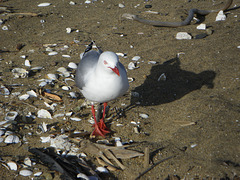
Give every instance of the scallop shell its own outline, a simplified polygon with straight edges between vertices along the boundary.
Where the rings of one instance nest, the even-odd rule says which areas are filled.
[[[17,165],[14,161],[11,161],[7,162],[7,164],[11,171],[12,170],[17,171]]]
[[[19,174],[23,176],[28,176],[32,175],[33,172],[30,170],[24,169],[20,171]]]
[[[19,143],[20,141],[18,136],[14,135],[9,135],[5,138],[4,142],[8,144],[10,144]]]

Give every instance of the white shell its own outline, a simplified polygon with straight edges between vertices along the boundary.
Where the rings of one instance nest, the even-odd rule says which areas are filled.
[[[10,95],[10,92],[5,86],[1,85],[0,90],[0,95]]]
[[[73,69],[77,69],[77,67],[76,63],[72,62],[71,61],[68,65],[68,67]]]
[[[66,116],[70,117],[73,113],[74,112],[70,112],[66,113]]]
[[[59,53],[55,51],[51,51],[53,52],[49,52],[48,55],[50,56],[57,55]]]
[[[115,54],[119,55],[117,56],[123,57],[126,55],[123,53],[119,53],[121,52]]]
[[[156,64],[158,62],[154,61],[148,61],[148,64]]]
[[[192,36],[186,32],[178,32],[176,35],[176,39],[180,40],[187,39],[187,40],[192,39]]]
[[[37,114],[38,114],[38,118],[47,118],[52,119],[52,117],[50,113],[46,110],[44,109],[40,109],[42,110],[39,110]]]
[[[82,119],[75,117],[71,117],[70,120],[77,121],[81,121]]]
[[[202,24],[204,23],[201,24],[196,27],[198,30],[206,30],[206,24]]]
[[[51,138],[52,137],[48,136],[46,137],[40,137],[42,143],[45,143],[50,142]]]
[[[25,60],[25,64],[24,62],[25,66],[30,67],[31,65],[29,60]]]
[[[145,119],[147,119],[149,116],[146,114],[139,114],[139,116]]]
[[[37,97],[37,95],[35,91],[33,90],[29,90],[31,91],[27,91],[27,94],[31,97]]]
[[[2,30],[8,30],[8,28],[5,24],[3,27],[2,25]]]
[[[19,56],[24,59],[26,59],[26,57],[28,56],[24,55]]]
[[[141,57],[139,56],[135,56],[131,59],[134,61],[138,61]]]
[[[77,174],[77,178],[80,178],[84,180],[90,180],[87,175],[86,175],[82,173],[78,173],[80,174]]]
[[[72,88],[69,86],[62,86],[62,89],[66,91],[70,90]]]
[[[38,4],[38,7],[45,7],[51,5],[51,3],[42,3]]]
[[[7,164],[11,171],[12,170],[17,171],[17,165],[14,161],[11,161],[7,162]]]
[[[65,114],[61,113],[57,114],[56,115],[55,113],[54,118],[63,117],[64,117]]]
[[[38,176],[42,175],[43,172],[38,172],[34,173],[34,176]]]
[[[12,72],[14,76],[14,78],[24,78],[28,75],[28,71],[26,69],[20,68],[14,68],[12,71]]]
[[[46,75],[48,76],[47,77],[51,80],[57,80],[57,75],[55,74],[50,73]]]
[[[70,1],[69,4],[71,5],[75,5],[76,3],[72,1]]]
[[[11,121],[15,120],[16,116],[17,118],[18,112],[14,111],[11,111],[7,113],[5,117],[5,120],[10,121]]]
[[[46,83],[48,82],[42,81],[43,82],[39,83],[39,86],[42,87],[48,84]]]
[[[90,4],[92,2],[90,0],[86,0],[85,3],[86,4]]]
[[[222,21],[226,20],[226,16],[222,10],[220,11],[219,12],[216,17],[216,21]]]
[[[20,141],[18,136],[14,135],[9,135],[5,138],[4,142],[8,144],[19,143]]]
[[[18,96],[19,100],[26,100],[31,96],[28,94],[25,94]]]
[[[77,98],[76,93],[74,92],[70,92],[69,95],[72,96],[70,97],[74,99]]]
[[[135,64],[136,63],[130,62],[128,65],[128,69],[131,70],[136,69],[137,68]]]
[[[72,32],[72,29],[68,27],[67,29],[66,27],[66,33],[68,33],[68,34]]]
[[[23,176],[28,176],[32,175],[33,172],[30,170],[24,169],[20,171],[19,174]]]
[[[109,171],[104,167],[97,167],[96,170],[101,173],[109,173]]]
[[[69,55],[62,55],[62,57],[68,58],[72,57]]]
[[[38,66],[36,67],[31,68],[31,70],[32,70],[35,71],[33,70],[37,71],[42,69],[44,67]]]
[[[24,164],[28,166],[32,166],[32,162],[30,158],[28,157],[27,156],[24,160]]]
[[[4,140],[1,136],[0,139],[0,143],[4,141]]]
[[[61,67],[56,70],[61,73],[64,77],[69,77],[70,75],[70,71],[69,73],[65,67]]]
[[[6,132],[2,129],[0,129],[0,136],[3,136],[5,133]]]

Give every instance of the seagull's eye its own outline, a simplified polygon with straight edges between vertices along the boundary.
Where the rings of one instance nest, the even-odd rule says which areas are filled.
[[[108,64],[106,60],[104,60],[104,64],[107,65]]]

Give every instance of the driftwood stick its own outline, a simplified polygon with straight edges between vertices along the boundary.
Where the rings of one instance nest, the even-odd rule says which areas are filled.
[[[149,147],[145,147],[144,154],[144,168],[147,168],[149,165],[149,158],[150,160],[149,155]]]
[[[104,150],[109,152],[109,157],[110,155],[112,159],[117,163],[119,167],[123,170],[126,168],[114,155],[109,149],[106,149]]]
[[[138,175],[140,176],[137,176],[135,180],[139,179],[141,177],[149,171],[153,169],[153,168],[161,163],[174,157],[175,156],[171,156],[169,157],[168,157],[159,161],[153,165],[149,168],[147,169],[143,172]]]

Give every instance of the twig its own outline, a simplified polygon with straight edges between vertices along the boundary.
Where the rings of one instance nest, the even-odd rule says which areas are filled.
[[[153,165],[149,168],[147,169],[143,172],[138,175],[140,176],[137,176],[135,180],[137,180],[138,179],[149,171],[153,169],[153,168],[161,163],[174,157],[175,156],[170,156],[170,157],[163,159],[159,161]]]
[[[144,154],[144,168],[147,168],[149,165],[149,147],[145,147]]]

